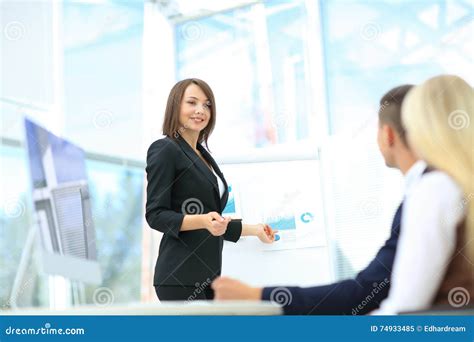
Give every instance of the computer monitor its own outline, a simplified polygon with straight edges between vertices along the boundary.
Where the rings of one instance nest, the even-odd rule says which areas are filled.
[[[85,153],[81,148],[55,135],[28,119],[25,119],[26,138],[28,150],[29,164],[32,183],[32,195],[34,203],[35,219],[41,242],[40,264],[44,272],[51,275],[60,275],[71,280],[95,284],[101,282],[101,274],[97,256],[94,223],[91,208],[90,197],[85,164]]]

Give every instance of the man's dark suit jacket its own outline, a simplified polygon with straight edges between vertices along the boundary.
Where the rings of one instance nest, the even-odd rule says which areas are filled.
[[[275,301],[284,300],[284,313],[290,315],[360,315],[365,314],[379,307],[380,303],[388,296],[392,269],[399,236],[403,202],[397,210],[393,220],[390,237],[368,266],[357,275],[355,279],[349,279],[327,285],[307,288],[295,287],[287,287],[283,288],[267,287],[263,290],[262,299]]]
[[[150,227],[164,233],[160,245],[158,258],[155,269],[154,285],[177,285],[194,286],[198,283],[208,283],[221,274],[223,239],[235,242],[240,238],[242,227],[241,223],[237,221],[230,221],[224,236],[212,236],[206,228],[182,232],[180,230],[185,214],[204,214],[214,211],[221,214],[226,204],[228,197],[227,183],[215,161],[204,147],[198,143],[197,148],[223,182],[226,190],[221,199],[219,195],[218,183],[214,174],[182,137],[178,136],[175,140],[168,137],[155,141],[149,148],[147,155],[147,163],[146,170],[148,183],[147,188],[146,219]]]

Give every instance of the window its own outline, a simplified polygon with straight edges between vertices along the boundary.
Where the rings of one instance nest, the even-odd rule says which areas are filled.
[[[143,1],[121,1],[97,4],[66,2],[63,6],[64,56],[64,133],[66,137],[83,147],[86,151],[141,160],[145,157],[143,152],[142,71]]]
[[[472,22],[473,6],[467,1],[321,1],[321,12],[327,81],[327,102],[331,134],[331,139],[322,146],[321,159],[326,171],[323,180],[328,185],[325,201],[329,209],[330,229],[333,239],[336,276],[340,278],[352,276],[369,262],[388,236],[392,219],[403,192],[403,184],[400,173],[385,168],[376,144],[377,115],[379,100],[387,91],[396,86],[407,83],[416,84],[440,73],[454,73],[473,83],[473,55]]]
[[[123,302],[138,301],[140,297],[141,254],[143,186],[144,172],[142,166],[127,166],[89,158],[86,162],[92,203],[92,211],[96,232],[98,260],[101,265],[103,280],[101,286],[109,288],[112,293],[114,302]],[[30,190],[30,178],[25,150],[21,147],[1,144],[0,156],[2,175],[2,206],[0,211],[1,233],[0,245],[1,261],[0,283],[7,285],[0,288],[0,301],[8,307],[10,293],[29,229],[33,223],[33,211]],[[30,262],[28,276],[24,281],[18,296],[18,304],[26,306],[48,305],[47,278],[38,272],[37,264]],[[98,285],[86,286],[85,300],[90,304],[94,301],[94,292]]]
[[[231,151],[250,149],[280,144],[306,143],[316,138],[318,132],[326,132],[324,123],[319,126],[315,123],[316,117],[315,102],[323,100],[312,92],[311,73],[311,64],[319,64],[319,60],[310,61],[310,50],[314,37],[310,33],[306,8],[304,1],[280,2],[269,1],[178,23],[175,30],[177,63],[176,67],[178,79],[193,77],[201,78],[209,83],[215,93],[218,117],[216,128],[209,142],[216,154],[225,154]]]

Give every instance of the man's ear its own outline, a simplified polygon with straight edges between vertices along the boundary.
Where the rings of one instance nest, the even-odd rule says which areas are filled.
[[[384,141],[386,145],[387,146],[391,147],[394,145],[395,141],[395,132],[394,130],[390,125],[384,124],[382,128],[382,132]]]

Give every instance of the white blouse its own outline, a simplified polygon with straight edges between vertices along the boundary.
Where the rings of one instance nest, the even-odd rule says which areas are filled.
[[[423,310],[430,306],[441,284],[455,248],[456,242],[456,228],[465,215],[465,205],[462,190],[448,175],[439,171],[433,171],[420,178],[407,195],[402,214],[401,230],[392,273],[391,286],[388,297],[381,304],[380,308],[372,313],[386,315],[409,311]]]
[[[223,195],[225,191],[225,187],[223,182],[221,178],[220,178],[212,167],[211,168],[213,173],[217,179],[219,191],[220,198],[222,198]]]

